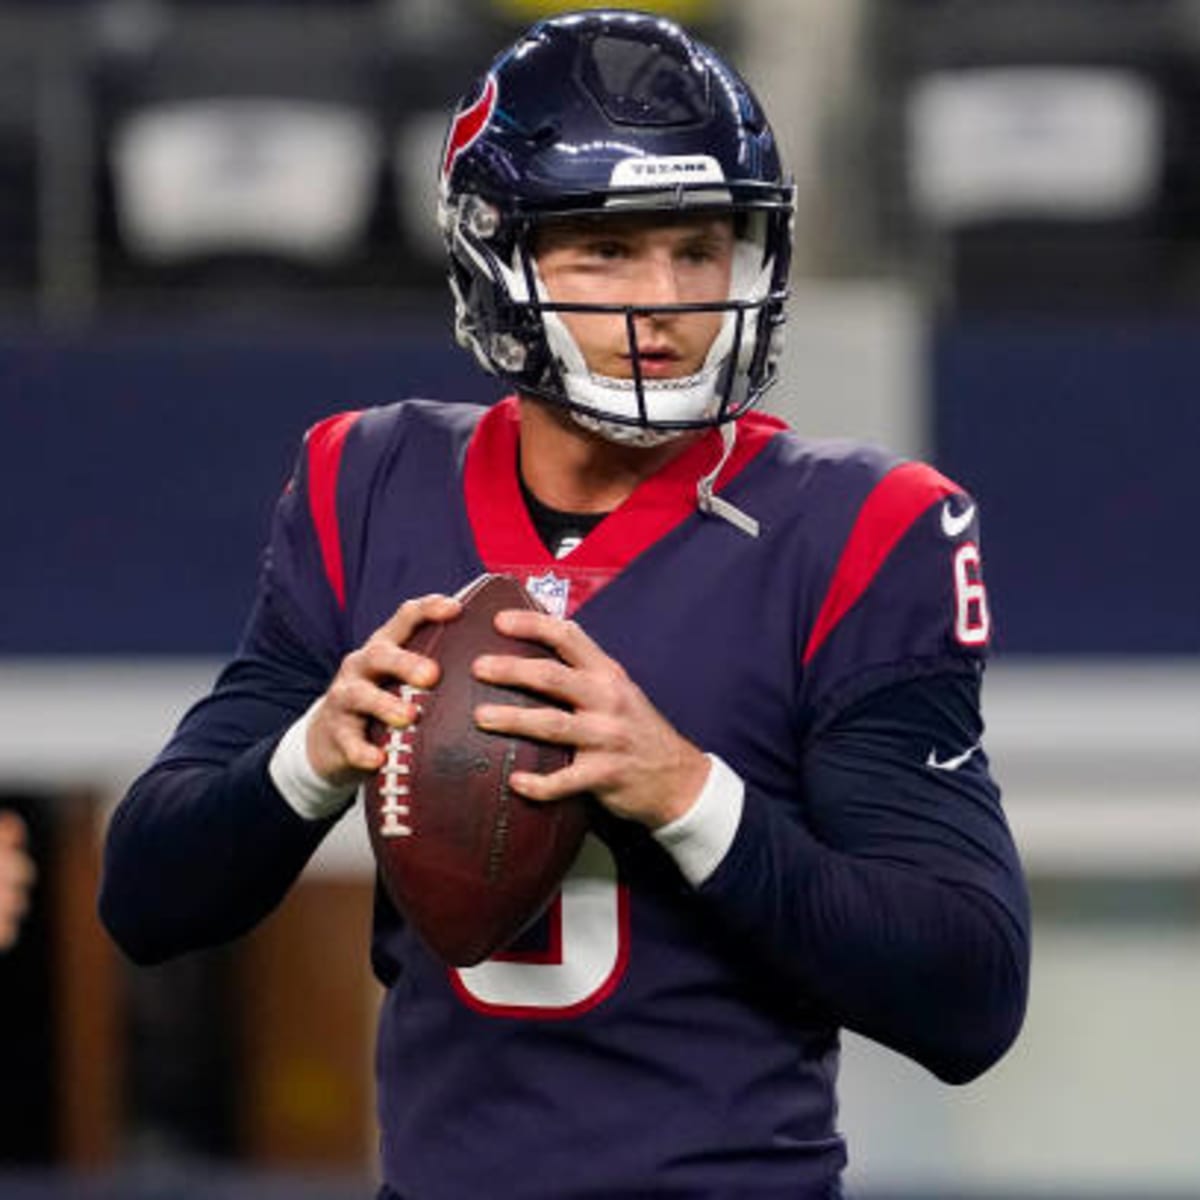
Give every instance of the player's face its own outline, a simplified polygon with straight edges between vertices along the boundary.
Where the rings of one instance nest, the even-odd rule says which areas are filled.
[[[703,214],[664,219],[660,214],[568,218],[548,224],[538,231],[535,252],[540,274],[552,302],[650,306],[721,302],[729,298],[735,239],[731,218]],[[680,378],[698,373],[720,328],[722,313],[656,313],[634,318],[641,374],[646,379]],[[632,351],[623,314],[562,313],[562,318],[594,373],[617,378],[633,377]]]

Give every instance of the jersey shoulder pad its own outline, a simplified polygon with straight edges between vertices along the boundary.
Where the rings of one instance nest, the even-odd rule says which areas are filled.
[[[465,444],[484,410],[478,405],[410,399],[371,409],[338,413],[319,422],[306,432],[304,450],[298,470],[326,578],[340,608],[346,606],[346,575],[343,548],[365,512],[372,492],[396,472],[411,475],[411,463],[441,459],[440,451]]]
[[[883,468],[873,479],[860,468],[851,489],[869,485],[848,509],[836,506],[831,513],[833,534],[817,558],[815,602],[804,632],[802,658],[809,700],[818,704],[868,690],[871,683],[981,659],[990,636],[990,619],[979,547],[977,504],[960,486],[925,462],[876,460]]]

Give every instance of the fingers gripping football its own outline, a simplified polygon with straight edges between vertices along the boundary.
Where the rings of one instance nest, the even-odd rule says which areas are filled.
[[[567,745],[575,751],[572,764],[551,774],[513,773],[510,786],[531,800],[553,800],[588,791],[615,815],[656,828],[685,813],[699,793],[710,769],[706,755],[674,729],[621,667],[576,624],[533,611],[509,610],[496,615],[496,629],[509,636],[541,642],[556,651],[560,661],[493,655],[481,656],[474,664],[475,675],[484,682],[536,692],[566,707],[523,708],[488,704],[476,709],[476,720],[482,729]]]
[[[368,723],[373,719],[387,726],[402,728],[416,720],[417,710],[411,700],[395,694],[395,681],[422,690],[433,686],[438,679],[439,665],[431,659],[403,648],[418,627],[426,623],[453,620],[462,609],[458,601],[441,594],[406,601],[363,645],[346,656],[308,725],[306,747],[312,768],[332,785],[359,782],[382,765],[385,753],[368,739]]]

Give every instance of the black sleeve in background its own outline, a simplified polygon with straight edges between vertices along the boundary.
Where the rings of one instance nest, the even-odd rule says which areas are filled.
[[[809,746],[804,765],[802,821],[748,787],[741,826],[729,853],[701,890],[731,929],[752,942],[790,985],[821,1005],[834,1022],[908,1055],[948,1082],[966,1082],[993,1064],[1013,1042],[1023,1019],[1027,993],[1030,943],[1028,899],[1022,869],[981,746],[978,676],[946,673],[898,683],[863,697],[828,723]]]
[[[120,947],[137,962],[154,963],[184,952],[227,941],[247,931],[277,906],[334,821],[303,820],[281,797],[268,775],[269,761],[281,735],[329,684],[329,668],[305,649],[267,597],[258,603],[238,657],[224,670],[213,691],[188,712],[158,760],[133,785],[114,813],[106,840],[99,915]]]

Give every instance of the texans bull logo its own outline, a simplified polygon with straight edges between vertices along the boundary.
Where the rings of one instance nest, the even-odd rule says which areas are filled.
[[[458,156],[475,142],[485,129],[495,110],[498,96],[498,87],[494,75],[488,75],[482,95],[476,102],[457,114],[449,131],[442,170],[443,180],[447,181]]]

